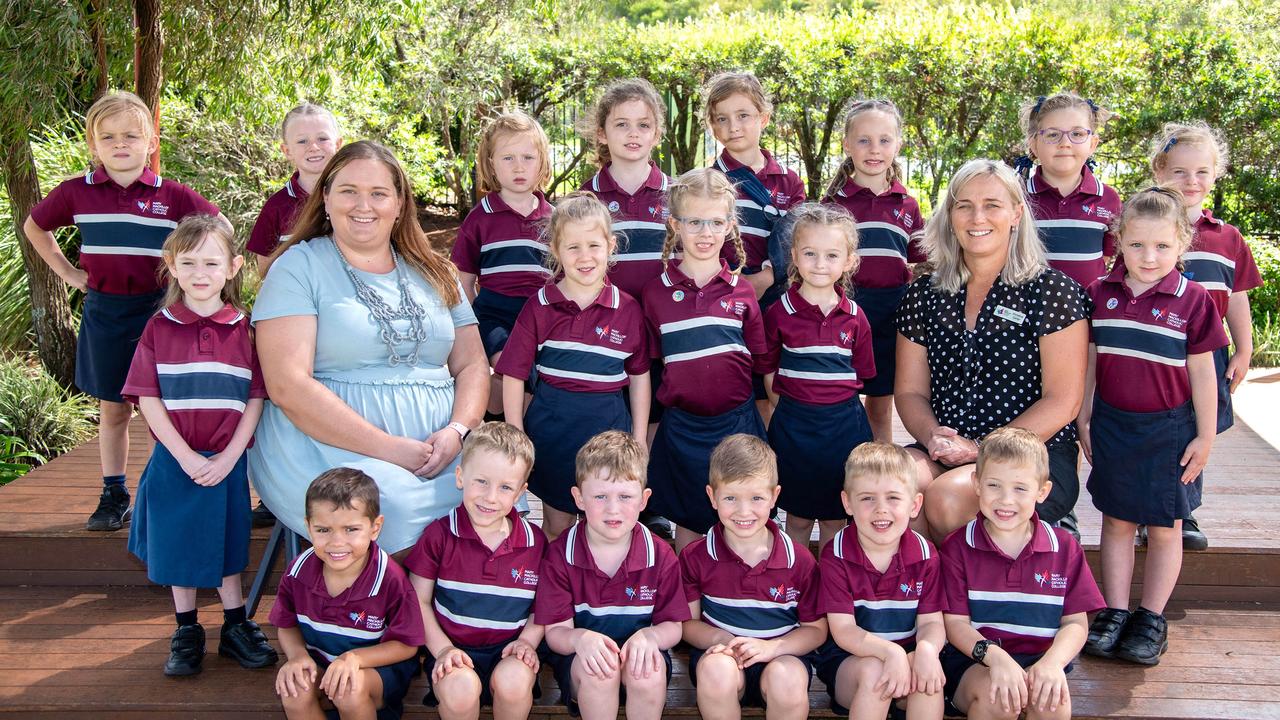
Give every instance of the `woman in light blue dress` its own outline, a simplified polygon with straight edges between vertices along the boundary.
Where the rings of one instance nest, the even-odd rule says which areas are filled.
[[[378,543],[390,553],[411,547],[427,524],[461,502],[453,477],[463,436],[481,422],[488,395],[488,369],[473,313],[447,259],[432,249],[416,221],[412,187],[394,156],[380,144],[364,141],[342,147],[316,182],[319,189],[300,211],[290,238],[278,251],[252,311],[258,352],[269,396],[249,457],[250,477],[267,507],[292,530],[306,537],[304,497],[310,481],[336,465],[359,468],[378,481],[385,523]]]

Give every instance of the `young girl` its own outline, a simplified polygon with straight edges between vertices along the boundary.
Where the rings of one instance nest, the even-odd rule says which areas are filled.
[[[541,190],[550,179],[549,142],[538,122],[520,110],[500,114],[483,129],[476,155],[477,189],[486,194],[464,219],[452,251],[452,260],[459,270],[460,281],[478,319],[482,341],[491,366],[496,366],[517,316],[527,299],[547,284],[546,247],[538,229],[552,211]],[[502,379],[493,375],[488,411],[493,414],[502,413]]]
[[[266,394],[255,357],[248,318],[239,304],[239,278],[243,258],[235,253],[233,231],[224,218],[200,215],[183,220],[165,242],[161,254],[170,278],[162,309],[146,324],[122,392],[139,406],[157,443],[139,484],[136,512],[129,539],[129,550],[146,564],[150,581],[172,587],[177,622],[164,672],[169,676],[199,673],[205,649],[205,631],[197,621],[197,588],[217,587],[225,611],[218,652],[249,668],[272,667],[278,658],[256,624],[246,618],[239,576],[248,563],[249,505],[245,450],[250,445]]]
[[[258,215],[247,243],[247,249],[256,254],[259,273],[264,278],[270,265],[272,255],[279,243],[287,238],[297,210],[310,195],[321,172],[343,142],[334,115],[325,108],[306,102],[295,107],[285,114],[281,127],[281,151],[296,171],[283,187],[269,198]]]
[[[859,261],[852,282],[855,302],[871,327],[876,372],[873,378],[863,378],[862,392],[873,437],[879,442],[892,442],[893,402],[897,332],[894,323],[895,313],[911,279],[911,265],[928,259],[917,238],[924,226],[918,203],[900,182],[903,173],[896,158],[902,146],[902,118],[896,106],[889,100],[875,99],[854,102],[845,117],[843,147],[846,156],[821,201],[836,204],[851,212],[858,226]]]
[[[711,168],[688,171],[673,182],[667,196],[671,215],[663,251],[664,273],[647,284],[641,296],[653,354],[665,362],[658,398],[665,410],[652,444],[649,463],[650,510],[676,523],[676,550],[681,550],[719,520],[705,495],[711,453],[722,438],[738,432],[765,438],[763,423],[753,403],[752,372],[763,372],[762,359],[766,351],[761,315],[752,287],[720,257],[727,238],[732,241],[736,258],[745,255],[735,216],[736,190],[720,171]],[[673,251],[683,252],[680,261],[669,264]]]
[[[857,396],[864,379],[876,376],[869,321],[858,305],[847,298],[844,291],[858,262],[859,234],[853,217],[837,206],[808,203],[793,209],[792,261],[789,268],[791,287],[765,314],[765,330],[768,352],[764,360],[766,385],[776,408],[768,428],[769,442],[777,454],[781,492],[777,505],[787,512],[786,531],[793,541],[807,547],[815,518],[820,522],[820,547],[847,523],[840,501],[845,462],[853,447],[873,439],[866,414]]]
[[[1048,97],[1039,97],[1023,104],[1020,120],[1028,154],[1016,163],[1026,176],[1026,193],[1031,211],[1044,244],[1050,266],[1063,272],[1085,288],[1107,272],[1107,259],[1114,254],[1114,243],[1108,232],[1109,225],[1120,209],[1120,201],[1116,192],[1096,178],[1091,171],[1091,158],[1100,141],[1098,133],[1113,113],[1073,92],[1060,92]]]
[[[530,490],[543,501],[544,530],[552,540],[572,525],[577,515],[570,489],[574,486],[576,454],[589,438],[610,428],[631,432],[645,446],[650,397],[648,349],[640,304],[608,281],[609,260],[616,248],[608,209],[589,192],[575,192],[557,202],[547,227],[550,267],[558,282],[541,288],[520,312],[496,370],[502,377],[504,415],[512,425],[527,432],[535,446],[535,460],[529,482]],[[533,372],[536,386],[531,403],[525,409],[525,385]],[[629,409],[621,397],[624,386],[630,398]]]
[[[1084,400],[1077,422],[1084,451],[1093,467],[1087,486],[1094,503],[1104,516],[1101,543],[1104,594],[1107,605],[1091,623],[1086,652],[1153,666],[1167,647],[1167,623],[1162,613],[1176,583],[1182,560],[1181,524],[1201,502],[1201,472],[1212,448],[1216,424],[1216,382],[1212,353],[1227,343],[1208,291],[1184,277],[1176,266],[1193,241],[1180,192],[1165,186],[1139,191],[1127,201],[1114,229],[1123,261],[1087,290],[1093,302],[1092,334]],[[1134,558],[1134,535],[1140,523],[1148,526],[1141,604],[1132,614],[1128,608]]]
[[[661,254],[666,235],[667,206],[665,194],[670,180],[651,159],[654,149],[662,139],[665,117],[662,100],[649,82],[642,79],[627,79],[614,82],[607,86],[584,120],[588,121],[581,133],[594,145],[598,172],[579,189],[591,191],[607,207],[613,218],[613,229],[620,241],[615,263],[608,271],[610,283],[638,299],[645,284],[662,272]]]
[[[114,91],[94,102],[86,116],[86,139],[94,167],[83,175],[63,182],[33,207],[23,231],[35,250],[63,281],[86,294],[77,342],[75,386],[100,400],[99,444],[104,486],[98,505],[85,526],[92,531],[118,530],[129,518],[129,494],[125,485],[132,407],[120,395],[138,339],[164,293],[157,275],[161,245],[180,219],[195,213],[218,214],[218,208],[184,185],[155,175],[146,163],[159,144],[150,110],[135,94]],[[63,253],[52,231],[74,224],[81,231],[80,268],[72,264]]]

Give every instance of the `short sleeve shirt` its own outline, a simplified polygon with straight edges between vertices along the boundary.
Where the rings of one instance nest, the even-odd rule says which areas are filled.
[[[272,255],[278,245],[288,239],[289,231],[299,209],[309,197],[309,193],[298,183],[299,173],[295,172],[282,188],[271,196],[265,203],[256,220],[245,248],[263,257]]]
[[[829,404],[847,401],[855,396],[865,381],[876,375],[870,325],[861,309],[841,292],[837,304],[828,315],[802,297],[797,286],[792,286],[765,313],[765,331],[768,351],[762,362],[764,373],[775,373],[773,388],[776,393],[796,401],[813,404]]]
[[[897,311],[897,330],[911,342],[925,346],[930,375],[931,407],[939,424],[956,429],[961,436],[979,440],[994,429],[1007,425],[1042,397],[1042,384],[1039,339],[1088,318],[1088,302],[1083,289],[1059,271],[1046,269],[1039,276],[1015,288],[998,277],[985,299],[974,330],[966,330],[964,312],[966,289],[950,295],[933,287],[931,274],[913,280]],[[1054,445],[1077,441],[1075,423],[1068,423],[1045,444]]]
[[[749,274],[757,271],[769,261],[768,241],[775,223],[793,206],[803,203],[805,199],[804,183],[796,172],[781,166],[770,152],[760,148],[766,164],[755,176],[770,193],[771,205],[763,207],[749,196],[744,190],[739,189],[736,203],[739,227],[746,257],[744,271]],[[745,166],[726,151],[717,156],[714,167],[727,174],[731,171]],[[721,256],[736,267],[737,259],[732,243],[725,243]]]
[[[499,193],[495,192],[483,197],[462,222],[450,257],[461,272],[477,276],[480,288],[511,297],[528,297],[549,281],[552,272],[545,265],[547,245],[542,236],[542,225],[550,216],[552,208],[541,192],[534,193],[539,203],[529,215],[522,215],[503,201]]]
[[[843,188],[824,201],[841,206],[852,214],[857,224],[859,265],[853,277],[853,286],[860,288],[896,288],[906,284],[912,279],[909,265],[925,261],[928,257],[919,243],[924,224],[918,203],[898,181],[894,181],[886,192],[879,195],[850,179]]]
[[[1083,168],[1079,186],[1065,197],[1054,187],[1041,177],[1037,165],[1026,181],[1028,204],[1035,220],[1035,225],[1044,244],[1049,265],[1065,274],[1085,288],[1106,272],[1106,259],[1115,255],[1115,243],[1109,227],[1122,208],[1117,192],[1099,181],[1088,167]]]
[[[618,246],[614,263],[609,270],[609,280],[620,289],[638,299],[645,284],[662,272],[661,256],[666,237],[666,221],[670,213],[665,200],[669,179],[651,160],[649,177],[634,194],[629,194],[615,183],[608,165],[602,168],[580,188],[594,193],[610,212],[613,220],[612,230],[617,238]]]
[[[1234,293],[1245,292],[1262,285],[1262,279],[1250,249],[1237,228],[1214,217],[1206,209],[1194,226],[1195,236],[1191,249],[1183,256],[1186,276],[1204,287],[1209,293],[1221,319],[1225,318],[1230,297]]]

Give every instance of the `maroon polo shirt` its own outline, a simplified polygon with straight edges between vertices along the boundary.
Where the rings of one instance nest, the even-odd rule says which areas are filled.
[[[860,288],[895,288],[908,284],[911,279],[910,265],[927,260],[927,255],[919,243],[924,224],[918,203],[896,179],[886,192],[879,195],[851,179],[826,202],[839,205],[849,211],[855,219],[858,231],[858,251],[859,265],[853,277],[853,286]]]
[[[825,316],[818,306],[811,304],[800,295],[798,285],[793,285],[765,314],[765,332],[768,349],[762,361],[766,372],[774,373],[773,392],[797,401],[814,404],[829,404],[846,401],[854,397],[865,381],[876,374],[869,322],[856,304],[841,293],[836,306]]]
[[[945,604],[942,581],[941,562],[932,544],[922,535],[910,529],[900,538],[899,547],[883,574],[872,563],[861,546],[855,526],[850,525],[841,529],[823,549],[819,563],[821,579],[820,610],[825,613],[853,615],[857,626],[878,637],[911,648],[915,642],[918,616],[943,611]]]
[[[609,281],[633,297],[639,298],[645,284],[662,272],[661,256],[667,233],[666,223],[669,213],[666,202],[666,193],[670,179],[651,161],[649,177],[633,195],[618,187],[610,172],[610,164],[603,167],[580,188],[594,193],[609,210],[613,219],[612,230],[618,241],[615,263],[609,270]]]
[[[309,197],[309,193],[298,183],[299,173],[295,172],[285,185],[268,199],[257,217],[246,246],[248,250],[264,257],[271,255],[279,244],[288,239],[290,230],[299,209]]]
[[[1109,227],[1120,212],[1122,204],[1116,191],[1099,181],[1087,166],[1083,168],[1079,186],[1065,197],[1041,177],[1037,165],[1031,172],[1026,184],[1027,198],[1039,234],[1045,246],[1049,266],[1069,276],[1084,288],[1107,272],[1107,259],[1116,255],[1114,238]]]
[[[541,228],[553,210],[541,192],[535,192],[539,204],[528,216],[522,215],[506,204],[498,192],[483,197],[462,222],[450,257],[460,271],[478,276],[479,287],[507,296],[528,297],[546,284],[551,275],[546,265],[547,244]]]
[[[754,173],[771,195],[771,206],[763,207],[739,188],[737,200],[738,223],[746,255],[745,268],[748,272],[758,271],[769,258],[768,249],[768,239],[777,220],[794,206],[803,203],[805,199],[805,187],[797,173],[780,165],[769,151],[760,148],[766,164],[759,172]],[[715,160],[714,167],[726,173],[745,166],[732,157],[727,151],[723,151]],[[737,265],[736,254],[731,243],[725,243],[721,256],[733,266]]]

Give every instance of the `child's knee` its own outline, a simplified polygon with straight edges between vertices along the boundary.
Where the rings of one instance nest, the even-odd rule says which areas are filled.
[[[110,426],[118,427],[123,425],[127,425],[132,415],[132,406],[128,403],[116,402],[104,400],[100,402],[100,424]]]
[[[1027,720],[1070,720],[1072,711],[1070,700],[1059,705],[1057,708],[1051,711],[1047,710],[1039,710],[1033,706],[1028,706],[1026,716]]]
[[[626,687],[629,694],[641,693],[647,697],[658,695],[665,695],[667,687],[667,679],[664,668],[646,675],[634,675],[624,669],[620,671],[623,675],[622,683]]]
[[[518,702],[532,697],[532,691],[536,676],[533,670],[517,658],[507,658],[497,664],[490,678],[490,688],[495,704],[504,703]]]
[[[296,696],[292,697],[285,695],[280,695],[281,705],[287,716],[305,716],[313,713],[313,711],[319,708],[319,699],[314,690],[302,691]]]
[[[883,662],[877,658],[871,657],[855,657],[848,660],[854,663],[852,673],[855,684],[855,693],[861,694],[872,692],[883,671]]]
[[[579,656],[574,659],[571,669],[571,676],[576,688],[581,692],[585,690],[590,691],[610,691],[617,692],[621,684],[621,676],[626,671],[622,668],[617,669],[610,678],[591,675],[581,657]]]
[[[800,660],[793,656],[781,656],[768,663],[761,675],[761,688],[766,700],[772,704],[792,705],[802,702],[807,704],[809,680],[808,671]]]
[[[699,661],[697,667],[698,685],[697,692],[699,696],[709,699],[730,699],[737,700],[737,690],[742,682],[742,672],[732,656],[720,653],[705,654]]]
[[[433,686],[433,691],[441,707],[447,711],[456,713],[467,709],[478,703],[482,687],[479,677],[472,669],[463,667],[452,670]]]
[[[372,697],[369,692],[369,684],[364,677],[365,672],[376,672],[371,670],[366,670],[356,674],[353,678],[350,689],[340,697],[329,696],[329,700],[341,714],[348,714],[365,713],[377,708],[378,700]]]

